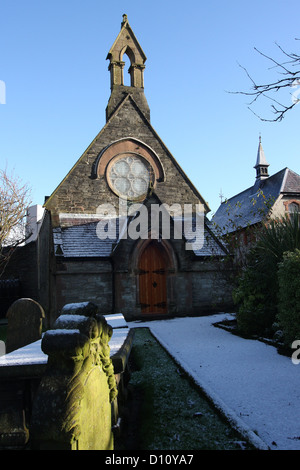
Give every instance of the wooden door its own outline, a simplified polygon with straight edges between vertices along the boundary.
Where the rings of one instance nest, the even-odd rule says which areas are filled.
[[[157,242],[150,242],[141,255],[139,266],[139,287],[140,301],[142,313],[148,314],[163,314],[167,313],[167,294],[166,271],[166,267],[165,258],[163,250]]]

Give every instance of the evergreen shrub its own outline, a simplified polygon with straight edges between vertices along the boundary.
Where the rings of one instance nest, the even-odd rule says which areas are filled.
[[[249,335],[270,335],[272,331],[272,326],[277,317],[279,300],[278,294],[279,290],[278,277],[278,266],[282,262],[285,252],[290,252],[300,248],[300,237],[299,218],[298,213],[283,219],[272,219],[267,224],[262,226],[258,233],[258,241],[251,251],[247,258],[247,264],[238,282],[237,287],[233,294],[234,301],[238,309],[237,318],[238,328],[242,334]]]
[[[248,265],[243,274],[239,280],[238,287],[234,290],[233,295],[234,302],[239,307],[236,316],[238,331],[245,336],[258,335],[260,336],[265,335],[267,330],[271,328],[276,316],[276,289],[277,283],[275,278],[267,273],[261,271],[257,268],[256,263]]]
[[[285,253],[283,257],[283,261],[279,263],[278,268],[279,295],[278,310],[278,321],[283,333],[284,343],[288,346],[290,346],[294,340],[300,340],[300,250],[296,249],[295,251]]]

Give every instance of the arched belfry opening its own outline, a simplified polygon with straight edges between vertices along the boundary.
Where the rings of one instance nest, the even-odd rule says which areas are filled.
[[[135,85],[135,76],[134,72],[135,68],[134,68],[133,64],[135,64],[135,57],[134,53],[131,48],[127,45],[126,45],[121,52],[120,57],[120,62],[124,64],[122,78],[122,85],[134,87]]]
[[[124,65],[122,71],[122,78],[121,76],[122,85],[127,86],[132,86],[132,79],[130,75],[131,63],[130,56],[128,55],[128,51],[127,52],[126,50],[122,56],[122,61]]]

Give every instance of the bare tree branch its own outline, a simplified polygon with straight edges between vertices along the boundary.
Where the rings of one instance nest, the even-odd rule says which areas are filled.
[[[9,175],[6,169],[2,171],[0,168],[0,278],[3,273],[6,266],[15,248],[25,241],[26,237],[25,230],[25,221],[27,210],[31,202],[30,199],[30,190],[27,184],[23,184],[18,177],[14,176],[13,174]]]
[[[280,121],[285,117],[286,113],[295,107],[295,105],[299,103],[298,93],[292,92],[292,89],[300,85],[300,55],[293,53],[287,53],[280,45],[276,44],[281,53],[290,60],[284,61],[279,61],[254,48],[256,52],[271,62],[274,65],[268,69],[274,69],[284,77],[264,84],[257,84],[246,68],[238,64],[244,71],[252,84],[250,91],[232,92],[231,93],[249,96],[253,98],[249,105],[250,106],[257,102],[259,98],[266,98],[272,101],[271,109],[275,117],[268,119],[260,116],[249,107],[249,108],[261,121],[276,122]],[[290,88],[291,90],[290,94],[291,104],[284,104],[275,99],[276,94],[280,94],[284,90]],[[286,96],[284,96],[284,100],[286,103]]]

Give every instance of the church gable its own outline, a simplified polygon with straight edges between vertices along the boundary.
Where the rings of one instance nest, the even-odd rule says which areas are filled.
[[[174,158],[168,151],[152,127],[131,97],[127,94],[127,97],[71,170],[46,203],[45,207],[51,211],[54,227],[59,224],[59,214],[64,213],[95,214],[99,205],[108,203],[118,207],[118,198],[124,196],[131,200],[141,200],[146,198],[148,191],[155,192],[162,202],[171,205],[175,203],[182,204],[205,204],[205,213],[208,209],[204,200],[188,179]],[[147,184],[146,190],[140,194],[121,193],[112,182],[112,168],[117,160],[124,160],[130,157],[145,163],[150,173],[149,180],[145,179],[143,185]],[[142,180],[137,179],[135,184]],[[121,182],[120,177],[117,182]]]

